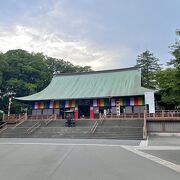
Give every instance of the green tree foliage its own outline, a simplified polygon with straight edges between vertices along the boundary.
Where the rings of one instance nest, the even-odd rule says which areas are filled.
[[[167,109],[174,109],[176,105],[177,107],[179,103],[178,87],[176,85],[177,80],[176,77],[176,70],[173,68],[168,68],[158,72],[156,78],[158,84],[159,90],[157,94],[161,96],[159,103],[159,105],[163,106]]]
[[[75,66],[71,63],[67,61],[61,59],[57,59],[46,56],[41,53],[30,53],[23,50],[19,49],[17,50],[11,50],[5,53],[0,53],[0,89],[4,94],[8,91],[14,91],[17,97],[33,94],[34,93],[40,91],[46,87],[50,82],[52,78],[53,74],[59,72],[59,73],[82,72],[91,71],[91,66],[80,67],[82,66]],[[6,97],[2,98],[1,96],[0,105],[0,109],[7,110],[8,99]],[[16,111],[20,108],[20,104],[16,101],[13,109]]]
[[[0,51],[0,87],[1,87],[3,79],[3,72],[8,66],[8,65],[4,59],[3,55]]]
[[[5,93],[7,89],[11,89],[16,92],[17,97],[18,96],[22,96],[26,95],[31,94],[42,89],[42,88],[48,84],[51,78],[51,73],[47,70],[47,66],[43,58],[42,54],[38,54],[28,53],[27,51],[21,50],[11,50],[4,54],[3,59],[7,64],[6,68],[2,70],[3,77],[2,80],[2,85],[0,88]]]
[[[180,96],[180,38],[178,41],[178,37],[174,45],[172,46],[171,47],[171,54],[172,54],[174,58],[167,64],[172,65],[173,65],[174,68],[176,72],[175,75],[176,82],[175,85]],[[179,36],[180,36],[180,31],[176,34]]]
[[[159,62],[159,59],[154,56],[152,52],[151,54],[150,51],[146,50],[146,51],[139,55],[136,61],[136,67],[137,67],[141,68],[142,76],[142,86],[149,88],[155,88],[156,86],[156,72],[160,71],[161,69]]]
[[[79,72],[87,72],[92,71],[91,67],[89,66],[83,66],[85,67],[79,66],[80,65],[75,66],[71,63],[68,61],[66,61],[49,57],[46,57],[46,63],[50,72],[52,73],[50,74],[57,73],[64,73]]]
[[[160,89],[159,93],[161,96],[161,103],[168,108],[172,108],[179,107],[180,105],[180,41],[177,39],[174,45],[170,47],[171,49],[171,53],[173,57],[173,59],[168,62],[168,65],[170,65],[173,67],[164,70],[158,73],[156,78],[158,83],[159,89]]]

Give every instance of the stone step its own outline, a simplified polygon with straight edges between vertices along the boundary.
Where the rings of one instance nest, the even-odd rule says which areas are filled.
[[[139,127],[143,126],[143,121],[141,120],[104,120],[101,126],[134,126],[132,127],[141,126]]]
[[[99,124],[99,125],[93,135],[90,132],[90,130],[96,121],[80,120],[77,122],[75,127],[65,127],[65,120],[59,120],[57,121],[52,121],[47,125],[43,122],[45,121],[40,121],[41,125],[38,129],[37,129],[31,134],[27,134],[27,129],[31,127],[39,121],[26,121],[19,125],[18,127],[14,128],[8,128],[0,134],[0,137],[7,137],[14,138],[12,137],[23,138],[75,138],[83,138],[81,139],[87,138],[108,139],[142,139],[143,133],[143,121],[141,120],[120,120],[122,121],[116,120],[104,120],[102,124]]]

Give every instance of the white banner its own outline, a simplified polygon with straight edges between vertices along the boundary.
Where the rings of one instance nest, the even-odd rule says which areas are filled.
[[[155,113],[155,103],[154,96],[154,92],[145,92],[145,104],[148,104],[149,106],[149,113]]]

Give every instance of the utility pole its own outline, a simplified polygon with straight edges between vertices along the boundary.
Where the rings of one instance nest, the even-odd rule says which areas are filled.
[[[12,91],[8,91],[10,92],[7,92],[7,95],[9,99],[8,108],[8,118],[9,118],[11,110],[11,107],[13,95],[17,94],[16,93]]]
[[[10,115],[11,106],[12,102],[12,97],[9,97],[8,112],[8,119]]]
[[[0,98],[8,97],[8,119],[10,117],[11,107],[13,97],[16,93],[11,90],[5,93],[2,92],[0,88]]]

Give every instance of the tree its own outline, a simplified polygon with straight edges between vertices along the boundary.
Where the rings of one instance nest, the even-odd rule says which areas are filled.
[[[159,90],[158,94],[160,94],[161,98],[161,99],[160,103],[164,106],[169,109],[179,108],[180,106],[180,40],[178,40],[178,36],[177,38],[174,45],[170,46],[172,57],[173,55],[173,59],[169,60],[171,61],[167,63],[168,67],[169,65],[172,67],[163,70],[160,72],[156,74],[156,79],[158,84]],[[180,31],[176,33],[179,37],[180,34]]]
[[[3,53],[0,52],[0,88],[2,85],[3,77],[3,73],[6,69],[8,66],[8,65],[5,61],[3,57]]]
[[[159,91],[158,90],[157,95],[160,95],[159,105],[164,106],[166,110],[167,109],[174,109],[176,105],[177,107],[179,103],[179,98],[178,96],[177,89],[176,85],[175,85],[177,81],[176,76],[176,70],[173,68],[168,68],[161,71],[157,72],[156,76],[156,80],[158,85]]]
[[[46,55],[46,63],[48,67],[49,71],[50,69],[51,74],[58,73],[64,73],[79,72],[87,72],[92,71],[91,67],[89,66],[83,66],[85,67],[79,66],[80,65],[75,66],[71,63],[69,61],[65,61],[61,59],[51,58],[53,57],[47,57]]]
[[[175,87],[176,85],[177,91],[179,91],[180,93],[180,39],[178,39],[178,37],[177,38],[175,44],[170,47],[171,49],[171,53],[173,56],[173,60],[172,58],[168,64],[173,66],[176,72],[175,76],[176,80]],[[179,36],[180,36],[180,31],[178,31],[176,32],[177,36]]]
[[[174,84],[172,88],[173,88],[173,92],[176,99],[176,104],[174,104],[178,107],[180,107],[180,39],[178,39],[180,36],[180,30],[177,30],[176,33],[177,37],[175,43],[175,44],[170,47],[172,56],[173,56],[173,59],[170,60],[170,62],[168,62],[168,65],[172,65],[173,66],[174,74]]]
[[[151,88],[156,88],[156,72],[160,71],[161,69],[159,62],[159,59],[154,56],[152,52],[151,54],[150,51],[146,50],[146,51],[139,55],[136,62],[136,67],[137,67],[141,68],[142,76],[142,84],[144,87]]]
[[[29,95],[40,91],[46,87],[50,82],[52,78],[54,73],[60,72],[64,73],[79,72],[84,72],[91,71],[91,67],[87,66],[81,67],[83,66],[76,66],[69,62],[61,59],[57,59],[43,55],[42,53],[30,53],[26,51],[21,49],[11,50],[4,53],[0,53],[0,89],[3,95],[9,91],[15,92],[17,97]],[[2,95],[0,99],[0,106],[6,113],[8,104],[8,98]],[[22,105],[18,102],[14,102],[12,107],[13,112],[19,112]]]

